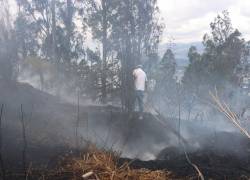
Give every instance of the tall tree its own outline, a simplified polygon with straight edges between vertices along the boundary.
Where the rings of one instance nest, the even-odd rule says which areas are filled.
[[[16,0],[19,4],[23,12],[19,16],[20,35],[25,34],[23,29],[27,28],[33,23],[34,29],[30,32],[34,38],[37,44],[33,54],[39,57],[34,59],[49,61],[59,67],[61,76],[57,81],[59,86],[66,82],[72,85],[73,81],[65,81],[68,77],[64,74],[70,74],[78,77],[74,80],[78,81],[82,73],[86,73],[88,68],[97,74],[97,79],[95,88],[100,89],[101,100],[104,102],[108,94],[120,88],[123,106],[125,111],[132,111],[133,103],[133,87],[132,70],[137,63],[143,63],[143,58],[157,53],[157,49],[160,37],[163,27],[159,20],[159,11],[156,0],[138,0],[134,1],[130,0],[123,1],[117,0],[93,0],[82,1],[70,0],[65,1],[57,0],[45,0],[41,1],[33,0]],[[83,45],[84,38],[79,25],[79,17],[82,17],[82,23],[85,27],[86,23],[91,29],[92,38],[98,41],[101,45],[101,53],[94,53],[100,57],[101,61],[91,65],[88,55],[85,51]],[[25,37],[23,42],[24,46],[19,45],[19,49],[23,51],[24,57],[30,56],[31,52],[28,38]],[[21,20],[25,22],[25,26],[21,27]],[[101,69],[99,67],[100,63],[102,64]],[[74,71],[80,71],[80,74]],[[156,58],[148,58],[152,60]],[[58,80],[63,79],[63,81]]]
[[[219,89],[224,89],[228,83],[235,84],[235,71],[237,67],[240,63],[245,53],[245,41],[241,38],[241,34],[238,30],[233,28],[227,11],[223,11],[222,14],[217,16],[214,21],[210,24],[211,30],[211,34],[205,34],[203,40],[203,44],[205,48],[203,54],[199,55],[194,47],[190,48],[188,56],[189,56],[190,64],[186,70],[183,82],[186,88],[192,89],[200,89],[199,92],[203,92],[204,95],[208,95],[208,91],[216,86]]]
[[[72,31],[73,19],[74,11],[73,7],[72,0],[67,0],[66,15],[67,13],[65,25],[66,27],[66,47],[67,51],[66,56],[66,61],[69,62],[71,61],[70,55],[71,53],[71,37],[73,32]]]
[[[210,74],[210,78],[213,84],[219,87],[222,81],[232,82],[234,78],[234,71],[237,66],[240,62],[244,52],[244,48],[245,44],[244,39],[241,38],[241,33],[237,29],[233,29],[229,15],[228,11],[222,11],[222,15],[218,15],[215,19],[210,25],[211,29],[211,36],[207,35],[204,36],[203,43],[205,47],[205,51],[203,55],[202,59],[208,63],[208,69],[207,69]]]
[[[112,25],[113,29],[111,36],[113,45],[115,49],[118,53],[119,58],[121,61],[121,97],[123,106],[125,110],[129,112],[133,110],[134,99],[133,96],[134,85],[133,84],[132,71],[135,65],[142,62],[142,56],[148,56],[151,54],[157,53],[159,40],[163,28],[162,24],[160,24],[158,15],[159,11],[156,0],[151,0],[147,1],[139,0],[134,1],[130,0],[124,1],[118,1],[116,11]]]
[[[176,109],[175,108],[177,104],[178,95],[177,94],[177,89],[175,76],[176,68],[176,60],[174,54],[171,49],[167,49],[158,65],[155,70],[154,77],[156,81],[155,89],[153,94],[156,104],[160,104],[165,107],[167,107],[168,112],[170,112],[174,113]]]
[[[163,71],[165,73],[164,78],[168,79],[169,78],[173,79],[176,69],[176,60],[174,55],[171,49],[167,49],[167,50],[164,55],[160,63],[160,67]]]
[[[176,69],[176,60],[174,55],[171,49],[167,49],[158,65],[157,69],[155,73],[156,85],[156,89],[158,94],[164,94],[170,90],[175,85],[176,81],[174,78],[175,73]]]
[[[101,100],[104,104],[106,102],[107,94],[107,67],[108,53],[110,52],[110,48],[108,48],[109,42],[109,35],[112,30],[111,29],[111,24],[112,8],[114,7],[113,2],[112,0],[103,0],[99,1],[97,0],[91,1],[93,0],[88,0],[86,10],[87,8],[88,19],[87,23],[90,27],[92,31],[92,35],[94,39],[98,40],[101,44],[102,48],[102,63],[101,84]]]
[[[13,30],[12,24],[10,19],[11,19],[9,11],[9,7],[8,2],[4,1],[0,1],[1,8],[0,13],[0,79],[5,80],[3,81],[9,82],[13,80],[15,80],[14,65],[16,63],[18,56],[17,58],[16,41],[15,34]]]
[[[65,81],[65,79],[74,78],[69,75],[75,74],[72,62],[78,62],[84,59],[84,29],[79,28],[76,24],[77,14],[77,5],[76,1],[70,0],[65,1],[53,0],[45,0],[41,1],[31,0],[16,0],[19,6],[19,12],[16,24],[16,28],[19,33],[19,38],[23,43],[18,46],[21,48],[23,53],[25,48],[27,52],[23,57],[30,56],[37,56],[39,57],[30,59],[38,59],[48,61],[55,66],[57,76],[54,80],[55,85],[61,89],[61,86],[67,83],[69,88],[69,83],[74,81]],[[25,36],[26,32],[29,33],[29,37]],[[34,42],[30,42],[32,38]],[[31,45],[31,44],[33,44],[33,50]]]
[[[56,9],[55,0],[51,0],[51,20],[52,18],[51,23],[51,27],[52,31],[51,29],[52,42],[51,40],[52,44],[52,53],[51,57],[53,62],[57,62],[58,61],[56,50],[57,43],[56,40]],[[59,63],[55,63],[57,64]]]

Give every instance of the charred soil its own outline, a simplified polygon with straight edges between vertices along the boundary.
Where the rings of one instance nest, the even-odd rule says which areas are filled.
[[[80,120],[78,130],[81,147],[77,147],[75,142],[76,130],[77,109],[75,105],[65,103],[55,97],[35,89],[29,85],[15,83],[7,85],[0,81],[0,103],[4,105],[4,112],[2,117],[1,146],[2,161],[4,165],[5,179],[82,179],[82,174],[91,173],[89,179],[162,179],[197,179],[197,173],[187,160],[186,152],[189,158],[200,170],[206,179],[250,179],[250,141],[238,132],[208,132],[205,127],[194,127],[186,128],[181,139],[185,146],[178,144],[178,133],[174,124],[175,119],[161,117],[146,113],[143,120],[139,120],[136,113],[130,116],[121,112],[119,108],[108,106],[80,106]],[[27,146],[25,150],[25,159],[23,157],[24,147],[24,141],[22,133],[20,105],[23,105]],[[95,143],[98,148],[86,148],[89,142]],[[155,159],[146,161],[144,159]],[[115,151],[119,153],[110,153]],[[3,170],[1,174],[3,179]],[[199,128],[199,132],[195,130]],[[23,162],[25,160],[25,167]]]

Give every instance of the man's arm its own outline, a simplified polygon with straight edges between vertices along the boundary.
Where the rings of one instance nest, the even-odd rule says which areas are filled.
[[[134,69],[132,74],[134,81],[136,78],[136,74]]]
[[[145,91],[149,90],[148,89],[148,80],[146,75],[145,80]]]

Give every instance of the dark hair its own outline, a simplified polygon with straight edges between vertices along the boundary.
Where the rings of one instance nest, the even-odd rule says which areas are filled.
[[[139,64],[134,67],[136,68],[140,68],[144,67],[140,64]]]

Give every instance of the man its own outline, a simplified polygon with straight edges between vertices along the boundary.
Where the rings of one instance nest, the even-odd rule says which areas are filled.
[[[133,74],[135,89],[136,101],[138,102],[139,110],[140,116],[139,114],[139,119],[143,119],[142,112],[143,114],[144,108],[143,101],[145,88],[146,88],[147,77],[145,72],[142,69],[142,65],[137,65],[135,69],[133,70]]]

